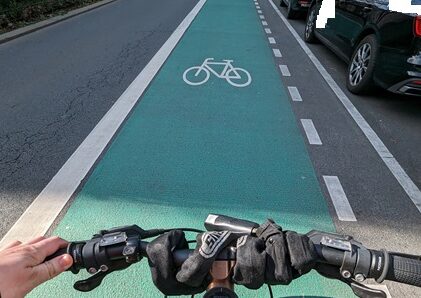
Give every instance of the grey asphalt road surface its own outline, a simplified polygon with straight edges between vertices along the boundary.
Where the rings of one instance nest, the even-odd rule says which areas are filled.
[[[0,45],[0,98],[2,105],[0,112],[0,219],[0,236],[3,236],[61,167],[98,122],[192,9],[196,2],[192,0],[168,1],[164,0],[126,0],[115,2],[28,35]]]
[[[376,152],[361,130],[356,124],[314,65],[284,24],[267,0],[260,0],[259,2],[277,44],[269,46],[280,48],[283,58],[274,62],[285,64],[289,67],[292,76],[282,78],[285,85],[297,87],[304,101],[292,104],[297,119],[311,118],[323,142],[322,146],[307,146],[322,189],[330,207],[330,211],[338,232],[351,235],[369,247],[375,249],[385,249],[421,255],[421,214]],[[397,95],[380,90],[369,96],[357,96],[347,91],[345,81],[347,65],[322,44],[308,45],[312,51],[382,140],[417,186],[421,187],[421,98]],[[324,174],[338,177],[358,221],[354,222],[340,221],[335,210],[323,179]],[[386,283],[393,297],[421,297],[421,289],[392,283]],[[306,20],[302,19],[288,21],[302,37]],[[286,9],[280,8],[281,12],[286,16]],[[278,7],[280,1],[275,1]]]
[[[50,180],[166,40],[195,4],[196,0],[165,1],[125,0],[113,3],[4,44],[0,45],[0,98],[2,105],[0,112],[0,231],[2,237]],[[338,232],[352,235],[370,248],[421,254],[421,214],[405,192],[310,60],[266,0],[259,0],[260,5],[276,43],[267,46],[280,48],[283,58],[274,58],[274,63],[288,65],[291,77],[281,77],[284,85],[297,87],[302,97],[303,102],[291,102],[299,127],[301,119],[312,119],[323,143],[321,146],[308,145],[308,149],[320,183]],[[397,95],[381,91],[369,96],[355,96],[347,91],[345,85],[346,65],[323,45],[310,45],[310,48],[383,141],[417,186],[421,188],[421,99]],[[357,222],[346,222],[339,220],[323,179],[324,175],[335,176],[339,178],[356,218]],[[386,283],[393,297],[421,297],[421,289],[390,283]],[[290,22],[300,35],[304,30],[304,20],[295,20]]]

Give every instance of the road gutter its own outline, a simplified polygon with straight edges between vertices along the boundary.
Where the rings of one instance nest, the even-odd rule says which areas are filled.
[[[4,43],[22,36],[36,31],[60,22],[70,18],[100,7],[108,4],[117,0],[103,0],[90,5],[73,10],[63,15],[59,15],[27,26],[5,33],[0,35],[0,44]]]

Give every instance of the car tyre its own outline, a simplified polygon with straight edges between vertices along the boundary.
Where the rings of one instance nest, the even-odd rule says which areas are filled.
[[[318,13],[318,12],[320,8],[316,3],[315,5],[311,6],[309,10],[307,15],[305,29],[304,36],[304,40],[308,43],[316,43],[319,41],[318,40],[315,34],[316,26],[316,21]]]
[[[283,1],[285,0],[280,0],[280,7],[287,7],[287,4]]]
[[[378,44],[375,35],[369,35],[363,38],[355,49],[348,67],[347,78],[347,87],[350,92],[357,94],[363,94],[373,90],[375,86],[374,79],[374,71],[377,60],[378,52]]]
[[[296,19],[298,17],[299,13],[299,11],[294,10],[292,7],[292,0],[290,0],[287,6],[287,18],[290,19]]]

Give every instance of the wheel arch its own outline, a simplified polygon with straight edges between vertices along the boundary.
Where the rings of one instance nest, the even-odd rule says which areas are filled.
[[[353,52],[355,49],[361,41],[362,40],[367,36],[370,35],[374,35],[378,43],[379,43],[380,39],[380,35],[377,29],[373,26],[369,26],[365,27],[354,41],[353,40],[352,46]]]

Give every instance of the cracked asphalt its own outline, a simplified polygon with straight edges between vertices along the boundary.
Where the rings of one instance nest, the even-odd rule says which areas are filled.
[[[193,0],[169,1],[124,0],[118,1],[17,39],[0,45],[0,103],[0,219],[0,237],[5,234],[61,167],[98,122],[167,39],[197,2]]]

